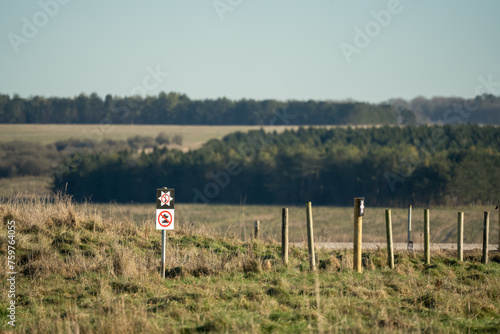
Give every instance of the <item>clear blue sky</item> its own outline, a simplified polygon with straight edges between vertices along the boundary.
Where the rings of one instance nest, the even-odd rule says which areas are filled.
[[[0,93],[29,95],[68,96],[95,92],[101,95],[131,95],[135,86],[142,86],[148,67],[170,73],[158,86],[150,77],[146,82],[154,87],[146,91],[155,96],[160,90],[185,93],[192,98],[252,98],[340,100],[350,98],[364,101],[377,102],[397,97],[410,98],[418,96],[473,96],[480,76],[493,75],[494,81],[500,81],[500,0],[473,1],[453,0],[433,1],[401,0],[399,10],[379,32],[375,30],[368,46],[362,48],[347,61],[340,47],[343,42],[354,46],[355,28],[365,29],[365,25],[374,19],[370,11],[386,10],[390,1],[223,0],[218,2],[235,5],[220,18],[212,0],[198,1],[175,0],[121,1],[73,0],[60,5],[54,16],[45,15],[38,1],[0,1]],[[18,52],[13,49],[12,36],[23,37],[24,17],[33,25],[36,18],[39,25],[38,32],[29,31],[23,43],[16,39]],[[43,4],[57,0],[41,0]]]

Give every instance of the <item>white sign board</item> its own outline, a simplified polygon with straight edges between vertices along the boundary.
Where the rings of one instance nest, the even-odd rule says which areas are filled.
[[[156,229],[161,230],[163,229],[168,230],[173,230],[174,228],[174,210],[161,209],[157,209],[156,212]]]

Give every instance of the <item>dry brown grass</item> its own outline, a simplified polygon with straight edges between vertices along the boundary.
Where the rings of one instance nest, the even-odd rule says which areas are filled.
[[[10,199],[0,205],[0,260],[6,262],[6,221],[14,219],[16,223],[17,261],[17,333],[78,333],[247,332],[335,332],[340,331],[363,332],[436,332],[497,331],[500,324],[500,255],[492,253],[490,265],[481,265],[479,252],[467,252],[463,264],[455,261],[453,252],[434,252],[431,266],[424,265],[420,254],[396,253],[396,270],[389,270],[386,265],[385,249],[363,252],[364,273],[360,275],[352,271],[352,252],[348,250],[332,251],[318,250],[318,273],[309,273],[307,252],[304,248],[291,247],[289,267],[281,265],[279,246],[271,241],[244,241],[238,238],[221,236],[207,229],[188,224],[167,234],[167,280],[159,279],[160,234],[148,224],[140,225],[123,215],[104,215],[92,204],[76,205],[68,198],[59,196],[35,196],[27,194]],[[6,272],[0,271],[0,289],[6,291]],[[2,293],[0,301],[1,310],[6,310],[6,294]],[[3,320],[0,330],[10,329]]]

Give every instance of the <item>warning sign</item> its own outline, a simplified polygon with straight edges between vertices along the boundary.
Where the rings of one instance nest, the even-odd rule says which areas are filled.
[[[157,189],[157,209],[161,209],[163,208],[170,209],[174,209],[175,195],[175,189],[170,189],[165,188],[161,189]]]
[[[173,230],[174,228],[174,210],[157,209],[156,212],[156,229],[169,229]]]
[[[174,230],[174,213],[175,193],[175,189],[162,188],[164,189],[157,189],[156,195],[157,199],[156,218],[156,229],[163,230]]]

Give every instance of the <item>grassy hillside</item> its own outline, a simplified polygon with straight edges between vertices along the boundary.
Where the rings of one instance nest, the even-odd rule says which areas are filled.
[[[11,199],[0,206],[0,257],[3,264],[7,259],[7,222],[15,219],[17,271],[16,288],[16,331],[22,333],[57,333],[68,332],[95,333],[232,332],[328,332],[345,331],[368,332],[402,332],[419,331],[434,332],[497,331],[500,325],[500,260],[498,253],[490,253],[491,263],[486,265],[479,264],[480,254],[472,252],[466,254],[466,261],[458,264],[451,253],[434,254],[431,266],[423,265],[421,254],[396,253],[396,270],[387,269],[384,250],[363,253],[364,274],[352,272],[352,255],[349,251],[317,252],[319,271],[315,274],[309,272],[306,249],[291,248],[289,267],[282,266],[279,259],[280,249],[276,243],[218,236],[203,228],[181,220],[177,230],[167,232],[167,280],[159,279],[160,236],[149,221],[140,226],[122,215],[105,215],[93,205],[74,206],[66,197],[29,197]],[[0,316],[6,320],[7,290],[6,274],[3,269],[0,273],[1,283]],[[8,331],[9,325],[2,320],[0,329]]]

